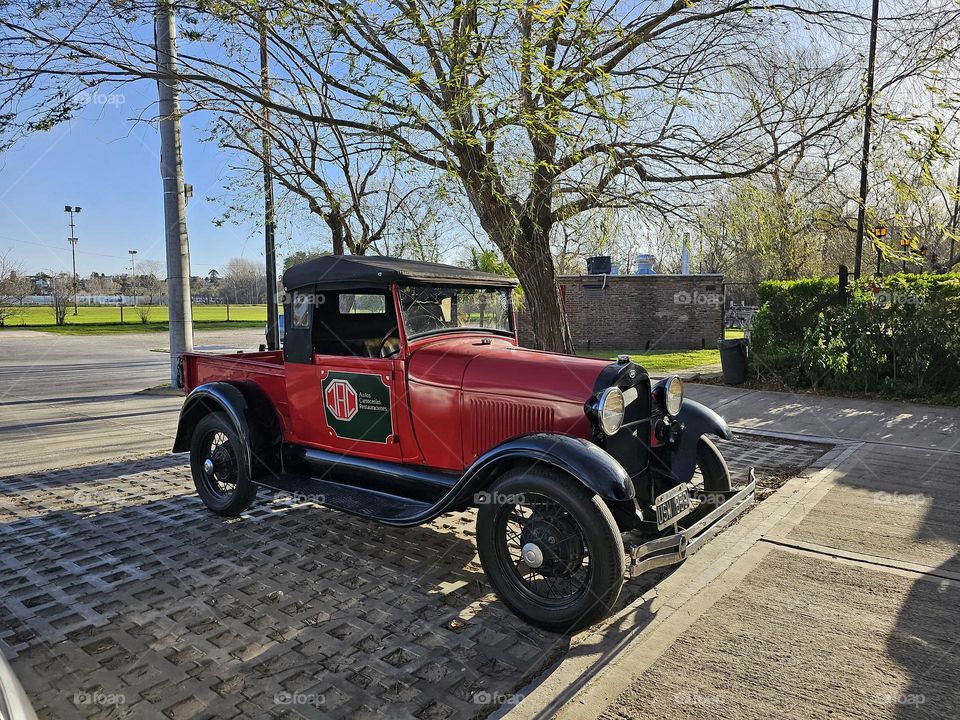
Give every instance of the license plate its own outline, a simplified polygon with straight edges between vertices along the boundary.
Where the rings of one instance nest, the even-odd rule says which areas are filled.
[[[663,529],[689,513],[692,509],[692,503],[690,493],[685,485],[679,485],[657,497],[654,505],[657,517],[658,529]]]

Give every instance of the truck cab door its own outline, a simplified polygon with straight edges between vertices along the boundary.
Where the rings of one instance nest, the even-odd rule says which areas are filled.
[[[312,314],[311,350],[308,362],[294,362],[286,364],[287,390],[294,442],[338,453],[395,461],[404,460],[404,449],[401,437],[409,434],[401,424],[406,419],[406,389],[403,361],[397,357],[380,357],[392,349],[392,332],[397,332],[392,296],[388,288],[321,291]]]

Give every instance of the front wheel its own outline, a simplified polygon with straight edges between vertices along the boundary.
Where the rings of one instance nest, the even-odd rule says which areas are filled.
[[[724,458],[714,442],[706,436],[701,436],[698,442],[696,452],[697,467],[700,471],[703,481],[703,491],[708,492],[726,492],[731,490],[732,484],[730,471]]]
[[[191,442],[190,460],[192,474],[198,494],[206,506],[215,513],[226,516],[237,516],[249,507],[256,497],[257,487],[251,480],[243,442],[230,420],[222,413],[216,412],[207,415],[201,419],[194,430]]]
[[[477,520],[477,545],[484,571],[500,597],[516,614],[536,625],[559,632],[570,632],[588,625],[608,615],[618,599],[623,584],[625,557],[621,535],[609,510],[600,498],[570,476],[555,471],[536,468],[509,472],[490,488],[479,508]]]

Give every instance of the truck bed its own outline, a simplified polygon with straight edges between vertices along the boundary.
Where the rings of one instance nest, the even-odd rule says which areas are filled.
[[[188,393],[198,386],[207,383],[218,381],[248,381],[259,385],[273,402],[283,422],[287,416],[287,398],[283,355],[282,351],[266,352],[235,353],[221,354],[194,352],[182,354],[184,392]]]

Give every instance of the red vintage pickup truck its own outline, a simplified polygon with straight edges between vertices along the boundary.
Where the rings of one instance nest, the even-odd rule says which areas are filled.
[[[625,576],[681,561],[752,502],[754,482],[733,490],[728,466],[708,435],[731,436],[725,422],[711,410],[684,398],[682,381],[673,376],[653,385],[646,371],[625,356],[614,362],[535,351],[517,346],[512,279],[442,265],[379,257],[329,256],[297,265],[284,273],[284,342],[283,351],[219,355],[189,353],[182,356],[181,379],[186,394],[173,452],[189,452],[193,477],[201,500],[216,514],[239,515],[254,501],[258,487],[305,494],[325,505],[400,528],[425,523],[444,513],[477,507],[477,544],[484,570],[501,599],[523,618],[553,630],[572,631],[608,614],[619,596]]]

